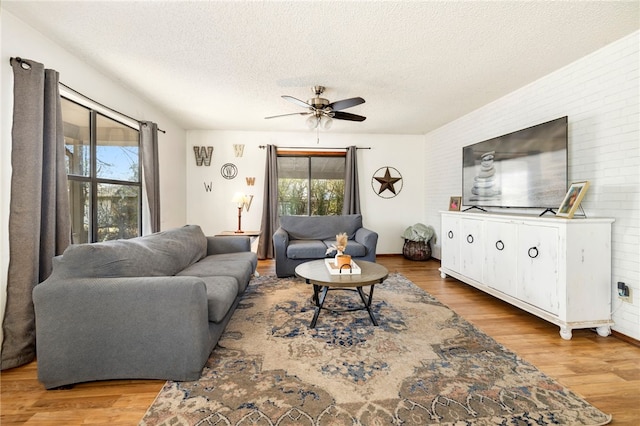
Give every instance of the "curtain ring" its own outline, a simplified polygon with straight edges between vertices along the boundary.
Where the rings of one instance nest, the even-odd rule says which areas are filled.
[[[21,68],[25,70],[29,70],[32,68],[30,64],[26,61],[19,57],[14,57],[16,58],[11,58],[11,60],[15,60],[19,64]]]

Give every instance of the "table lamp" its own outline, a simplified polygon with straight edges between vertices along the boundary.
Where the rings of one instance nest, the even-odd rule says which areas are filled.
[[[243,193],[236,192],[232,198],[232,202],[237,204],[238,212],[238,229],[234,233],[243,233],[241,226],[241,219],[242,209],[245,208],[248,212],[253,196],[254,195],[247,195]]]

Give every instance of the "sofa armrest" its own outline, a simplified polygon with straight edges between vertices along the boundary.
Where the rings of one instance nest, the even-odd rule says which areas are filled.
[[[287,248],[289,244],[289,234],[281,226],[274,232],[272,242],[274,250],[276,273],[277,277],[289,276],[293,274],[293,267],[290,260],[287,257]]]
[[[284,256],[286,259],[286,249],[289,244],[289,234],[281,227],[276,230],[276,231],[273,235],[273,240],[274,250],[276,258]]]
[[[36,336],[38,359],[38,378],[49,388],[80,382],[121,378],[173,378],[177,380],[192,380],[198,377],[211,349],[209,330],[207,298],[205,284],[200,278],[188,276],[169,277],[141,277],[50,279],[34,287],[33,298],[36,321]]]
[[[377,242],[378,238],[378,234],[373,231],[363,227],[357,230],[354,238],[357,242],[365,246],[367,250],[366,257],[372,261],[375,261]]]
[[[242,236],[207,236],[207,255],[223,254],[237,252],[246,252],[251,251],[251,247],[250,238],[247,236]]]

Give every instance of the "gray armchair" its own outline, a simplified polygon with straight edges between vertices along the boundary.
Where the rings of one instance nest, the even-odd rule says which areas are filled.
[[[362,260],[375,262],[378,233],[362,227],[362,215],[356,215],[328,216],[284,216],[280,218],[280,226],[273,235],[273,240],[276,264],[276,273],[278,277],[294,276],[296,267],[300,264],[309,261],[334,256],[325,252],[335,243],[337,234],[344,232],[349,236],[345,254],[351,255],[354,260]]]

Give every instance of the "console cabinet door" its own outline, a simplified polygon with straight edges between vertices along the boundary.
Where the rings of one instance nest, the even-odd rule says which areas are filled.
[[[460,265],[459,261],[460,257],[460,246],[459,223],[459,218],[443,214],[441,223],[442,237],[441,236],[442,243],[441,266],[456,272],[460,272]]]
[[[484,280],[487,285],[506,294],[516,297],[517,293],[517,276],[516,272],[517,258],[517,224],[509,222],[501,222],[487,221],[485,225],[484,248],[485,257],[484,274]]]
[[[460,269],[462,274],[479,282],[483,282],[483,265],[484,261],[483,230],[484,221],[480,220],[470,219],[460,219]]]
[[[559,311],[558,276],[558,260],[559,232],[557,228],[544,226],[536,226],[521,224],[518,228],[519,237],[518,242],[518,280],[517,297],[522,300],[548,312],[557,315]]]

